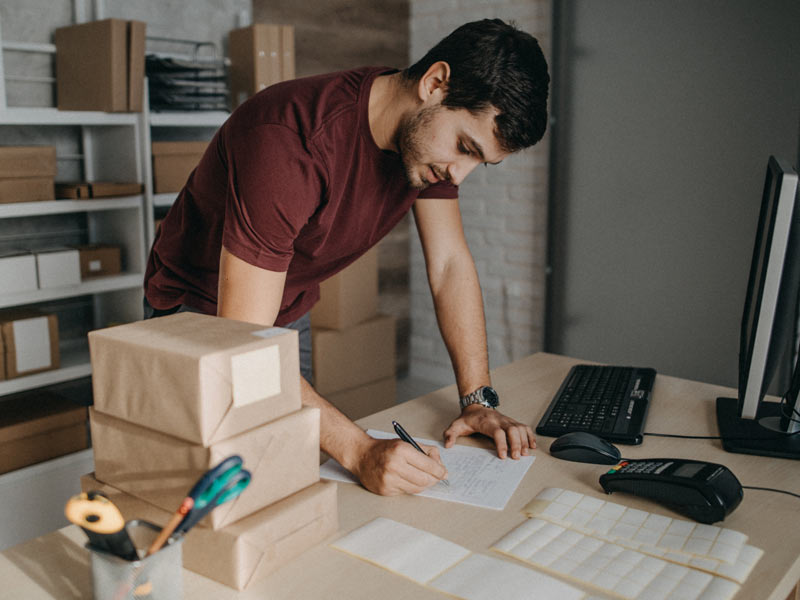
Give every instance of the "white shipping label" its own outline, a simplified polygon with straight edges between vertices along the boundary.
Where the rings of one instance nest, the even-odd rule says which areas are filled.
[[[102,261],[98,259],[94,260],[89,261],[88,266],[89,271],[93,272],[102,270]]]
[[[279,327],[271,327],[269,328],[252,332],[252,335],[263,338],[267,339],[272,337],[286,333],[291,330],[287,328]]]
[[[234,406],[241,407],[276,395],[281,393],[281,371],[279,345],[270,346],[232,356],[231,362],[232,393]]]
[[[49,325],[47,317],[36,317],[14,321],[12,325],[15,345],[16,363],[16,368],[19,373],[23,373],[35,370],[52,367],[51,359]]]

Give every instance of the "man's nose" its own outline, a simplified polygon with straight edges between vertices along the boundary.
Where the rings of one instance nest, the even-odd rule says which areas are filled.
[[[468,158],[463,160],[452,163],[448,168],[448,179],[455,185],[460,185],[461,183],[467,176],[480,162],[480,160]]]

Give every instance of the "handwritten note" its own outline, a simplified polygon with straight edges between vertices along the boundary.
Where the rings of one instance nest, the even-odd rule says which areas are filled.
[[[422,439],[416,439],[419,443],[438,447],[441,458],[448,471],[449,487],[441,482],[417,494],[422,496],[498,510],[503,510],[534,460],[534,456],[524,456],[517,460],[508,458],[504,460],[499,459],[494,451],[461,445],[445,448],[440,442]],[[331,459],[320,467],[320,477],[342,482],[357,483],[357,479],[336,461]],[[393,433],[372,430],[367,430],[370,436],[377,439],[390,439],[398,437]]]

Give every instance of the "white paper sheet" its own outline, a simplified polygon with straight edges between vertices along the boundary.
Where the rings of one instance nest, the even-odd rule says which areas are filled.
[[[331,544],[341,550],[411,579],[423,585],[469,555],[470,550],[425,531],[385,518],[377,518]]]
[[[437,447],[448,472],[449,487],[440,482],[417,495],[498,510],[503,510],[534,460],[534,456],[524,456],[517,460],[508,458],[504,460],[499,459],[495,452],[479,448],[457,445],[447,449],[440,442],[423,439],[415,439],[418,443]],[[342,482],[357,483],[357,479],[336,461],[331,459],[320,467],[320,477]],[[396,438],[396,434],[373,430],[367,430],[370,436],[377,439],[389,439]]]
[[[564,600],[580,600],[586,597],[584,592],[552,577],[522,566],[484,555],[473,554],[429,583],[430,587],[466,600],[549,600],[553,599]]]

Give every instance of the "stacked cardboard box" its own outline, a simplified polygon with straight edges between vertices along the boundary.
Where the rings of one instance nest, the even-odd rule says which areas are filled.
[[[321,285],[321,298],[311,311],[314,382],[316,390],[349,417],[354,420],[395,405],[395,317],[378,315],[378,250],[374,248]]]
[[[280,25],[259,23],[229,32],[230,84],[233,108],[235,108],[250,96],[269,86],[279,82],[294,79],[295,69],[294,26]]]
[[[88,448],[87,409],[54,392],[35,390],[4,399],[0,416],[0,473],[5,473],[60,456]]]
[[[58,28],[55,33],[56,59],[56,85],[57,105],[59,110],[122,112],[138,112],[142,110],[144,86],[144,56],[146,23],[138,21],[128,21],[116,19],[106,19]]]
[[[0,203],[29,202],[55,199],[54,182],[57,170],[56,161],[56,151],[54,146],[0,146]]]
[[[199,162],[208,146],[208,142],[199,141],[180,141],[176,142],[154,142],[152,146],[154,190],[156,194],[178,192],[182,189],[191,173]]]
[[[57,316],[30,309],[11,309],[0,313],[0,344],[3,348],[3,368],[0,372],[0,379],[9,379],[21,377],[59,368],[60,362],[58,323]]]
[[[94,405],[90,417],[95,459],[95,479],[90,484],[102,483],[127,518],[144,518],[163,526],[200,475],[231,454],[240,454],[253,479],[242,495],[220,506],[189,532],[184,547],[184,566],[240,590],[337,530],[335,486],[319,482],[319,409],[301,407],[297,332],[192,313],[178,314],[91,332],[89,337],[93,374]]]

